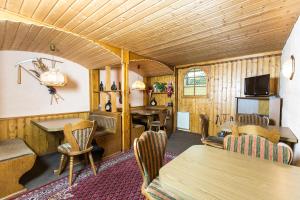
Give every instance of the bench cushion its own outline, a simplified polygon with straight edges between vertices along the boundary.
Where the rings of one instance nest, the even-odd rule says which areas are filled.
[[[113,117],[101,115],[97,115],[93,114],[95,115],[90,115],[90,120],[95,120],[97,124],[97,127],[95,135],[96,136],[109,134],[113,134],[116,133],[116,123],[117,119]]]
[[[0,161],[8,160],[26,155],[32,154],[36,154],[24,143],[24,141],[20,139],[10,139],[12,140],[8,140],[0,141]]]

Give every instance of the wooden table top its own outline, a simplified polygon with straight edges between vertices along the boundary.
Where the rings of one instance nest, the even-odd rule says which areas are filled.
[[[202,145],[196,145],[191,147],[160,169],[159,176],[162,186],[167,190],[174,193],[183,199],[195,200],[204,199],[232,200],[249,199],[270,199],[274,200],[293,199],[300,199],[300,168],[293,166],[274,163],[270,161],[248,157],[240,154]]]
[[[142,109],[138,109],[134,110],[131,110],[130,113],[136,115],[150,116],[154,115],[158,115],[160,111],[158,110]]]
[[[298,143],[298,139],[297,138],[291,130],[290,128],[286,127],[273,126],[269,126],[269,128],[273,128],[278,129],[278,130],[280,133],[280,141],[283,142]]]
[[[79,118],[66,118],[64,119],[57,119],[45,120],[41,121],[33,120],[31,121],[32,123],[33,124],[44,130],[48,132],[54,132],[63,131],[64,129],[65,124],[71,123],[71,124],[79,122],[83,119]]]

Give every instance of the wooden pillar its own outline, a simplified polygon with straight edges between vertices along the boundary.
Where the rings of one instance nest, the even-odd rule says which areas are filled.
[[[178,103],[178,99],[179,95],[178,90],[178,83],[179,85],[178,78],[178,70],[175,66],[174,71],[175,69],[175,81],[174,85],[175,91],[175,105],[173,105],[173,109],[174,107],[173,112],[174,112],[173,115],[173,131],[175,134],[177,127],[177,119]]]
[[[144,106],[148,106],[149,104],[149,99],[148,101],[149,97],[147,93],[147,91],[149,84],[148,82],[149,78],[145,77],[143,77],[143,80],[146,85],[146,91],[144,91],[143,96],[143,104]]]
[[[129,100],[129,91],[128,78],[129,58],[129,51],[122,48],[121,52],[121,56],[122,74],[122,150],[125,151],[130,149],[130,119]]]
[[[111,89],[111,67],[109,66],[105,66],[106,81],[105,82],[105,89],[106,91],[110,91]]]
[[[90,87],[90,111],[93,111],[98,110],[99,102],[99,70],[97,69],[93,69],[89,71]]]

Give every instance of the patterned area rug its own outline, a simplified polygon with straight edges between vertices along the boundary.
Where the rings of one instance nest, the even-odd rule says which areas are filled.
[[[26,192],[15,198],[18,200],[37,200],[48,199],[52,200],[69,199],[88,199],[111,200],[123,200],[127,199],[134,200],[144,199],[144,198],[140,191],[142,182],[142,178],[135,159],[133,152],[130,151],[104,161],[98,162],[96,165],[98,170],[96,177],[93,174],[89,165],[84,169],[74,173],[73,180],[73,184],[70,188],[68,185],[68,176],[62,178],[35,189]],[[166,152],[166,162],[172,160],[176,156]]]

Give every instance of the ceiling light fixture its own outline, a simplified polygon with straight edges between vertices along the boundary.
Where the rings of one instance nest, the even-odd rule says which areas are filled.
[[[59,69],[55,66],[58,61],[57,61],[53,59],[48,59],[51,60],[52,66],[48,71],[43,72],[40,76],[40,80],[42,84],[46,86],[50,86],[57,87],[66,85],[67,81],[67,79],[65,75],[61,73]],[[51,52],[55,52],[56,48],[54,44],[50,44],[50,48]]]
[[[136,80],[132,85],[132,89],[135,90],[145,90],[146,86],[144,82],[140,80]],[[140,69],[140,65],[137,66],[139,72]]]

